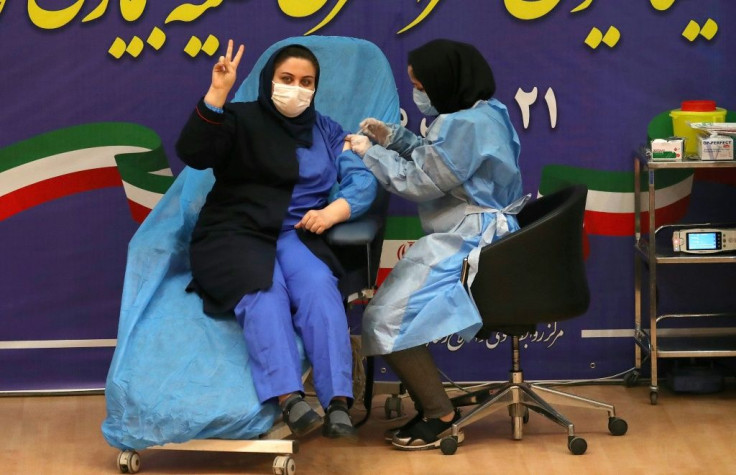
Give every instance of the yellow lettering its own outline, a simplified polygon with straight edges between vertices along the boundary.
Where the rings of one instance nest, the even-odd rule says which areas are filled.
[[[0,0],[0,13],[1,13],[5,4],[5,0]]]
[[[571,13],[575,13],[586,9],[592,4],[593,0],[584,0],[583,2],[572,10],[571,9]]]
[[[198,6],[190,3],[183,4],[174,9],[167,17],[165,21],[165,24],[175,21],[190,22],[195,20],[201,16],[207,10],[219,6],[222,2],[222,0],[207,0]]]
[[[326,0],[278,0],[279,6],[282,12],[286,14],[287,16],[300,18],[309,16],[315,13],[326,4]]]
[[[83,23],[92,21],[102,16],[106,11],[109,1],[110,0],[102,0],[99,5],[82,20]]]
[[[669,9],[673,4],[675,0],[650,0],[651,5],[657,10],[662,11]]]
[[[400,34],[412,28],[418,24],[426,18],[432,11],[439,2],[441,0],[430,0],[422,13],[412,22],[401,30],[396,33]]]
[[[77,15],[84,3],[84,0],[77,0],[74,4],[60,10],[46,10],[38,6],[36,0],[28,0],[28,4],[27,9],[29,17],[33,24],[42,29],[55,29],[66,25]]]
[[[513,16],[522,20],[532,20],[540,18],[551,12],[556,7],[560,0],[504,0],[504,3],[508,12]]]
[[[143,12],[145,8],[146,4],[146,0],[120,0],[120,8],[122,16],[125,20],[131,22],[139,19]]]
[[[320,29],[329,23],[339,13],[342,8],[347,2],[347,0],[338,0],[334,7],[326,17],[317,25],[309,31],[305,33],[305,36],[311,34]]]

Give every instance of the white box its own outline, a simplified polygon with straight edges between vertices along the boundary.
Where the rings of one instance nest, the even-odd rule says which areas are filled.
[[[722,135],[711,135],[709,136],[702,136],[698,137],[698,154],[702,160],[734,160],[733,147],[733,137]]]
[[[654,139],[651,143],[651,157],[652,161],[680,161],[683,159],[684,149],[684,139],[679,137],[671,137],[667,139]]]

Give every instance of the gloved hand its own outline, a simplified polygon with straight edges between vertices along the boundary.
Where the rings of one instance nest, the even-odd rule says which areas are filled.
[[[385,123],[375,118],[365,118],[359,125],[361,133],[365,134],[368,137],[375,143],[384,147],[388,146],[391,135],[391,131]]]
[[[345,140],[349,140],[352,151],[357,154],[362,158],[365,154],[368,149],[373,145],[368,137],[364,135],[354,134],[348,134]]]

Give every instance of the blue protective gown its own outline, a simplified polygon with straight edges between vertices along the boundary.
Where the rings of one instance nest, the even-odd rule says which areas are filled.
[[[425,344],[457,332],[464,339],[472,339],[481,326],[481,318],[470,296],[460,282],[462,260],[469,255],[470,267],[469,284],[476,274],[479,249],[495,239],[519,228],[516,215],[529,196],[523,196],[519,164],[520,143],[505,106],[496,99],[477,102],[473,107],[450,114],[440,115],[430,126],[425,140],[399,125],[390,125],[392,132],[388,147],[372,146],[362,159],[386,189],[418,204],[419,217],[426,235],[417,241],[391,271],[364,312],[362,328],[363,350],[366,355],[385,354]]]
[[[251,362],[251,371],[257,395],[262,403],[280,395],[303,390],[301,358],[296,337],[301,337],[307,357],[312,364],[315,389],[322,406],[326,408],[333,397],[340,396],[352,398],[352,357],[348,325],[336,278],[327,265],[313,254],[298,237],[294,227],[308,210],[324,208],[330,202],[340,198],[347,199],[351,209],[351,217],[356,217],[367,210],[375,197],[376,181],[357,155],[350,151],[342,152],[346,132],[333,120],[320,116],[313,132],[313,145],[309,148],[298,148],[299,180],[294,189],[276,246],[276,259],[272,287],[245,295],[235,308],[235,314],[242,327]]]

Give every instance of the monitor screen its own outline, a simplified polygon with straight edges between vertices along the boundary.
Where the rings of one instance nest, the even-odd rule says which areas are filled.
[[[689,232],[687,235],[687,250],[715,250],[719,249],[717,241],[717,232]]]

